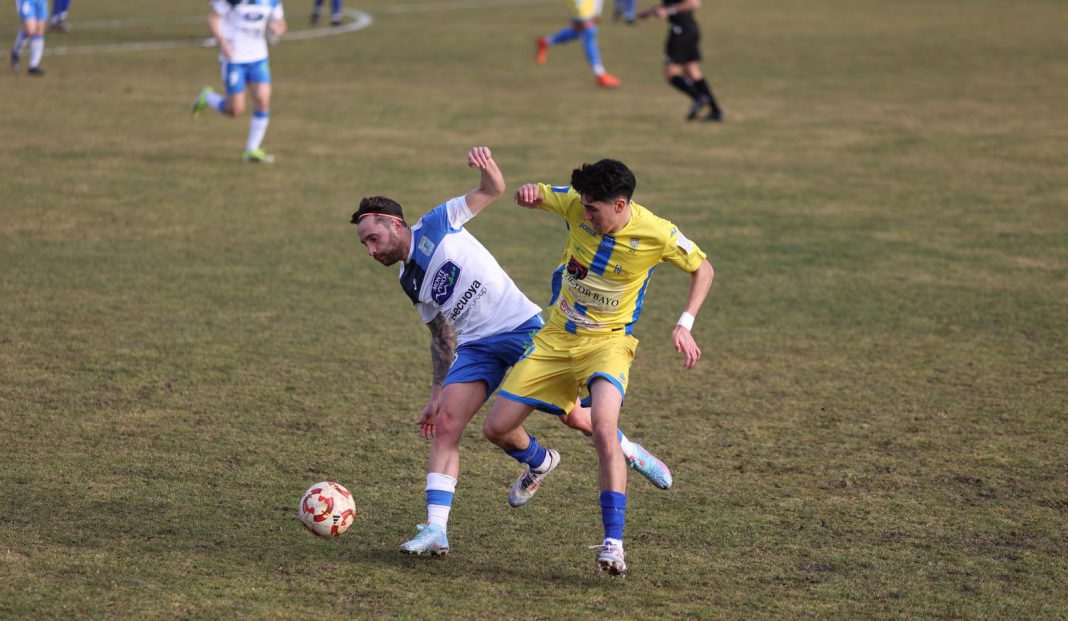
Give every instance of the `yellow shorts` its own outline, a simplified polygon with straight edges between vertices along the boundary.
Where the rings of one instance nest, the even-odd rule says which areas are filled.
[[[602,12],[602,4],[603,0],[568,0],[568,3],[571,7],[575,20],[582,21],[590,20],[600,16]]]
[[[577,336],[551,324],[541,329],[534,338],[533,344],[511,371],[500,388],[499,394],[506,398],[533,406],[538,409],[558,415],[565,415],[572,409],[576,396],[588,396],[590,383],[597,378],[603,378],[612,383],[624,397],[629,381],[629,372],[639,340],[627,334],[588,336]]]

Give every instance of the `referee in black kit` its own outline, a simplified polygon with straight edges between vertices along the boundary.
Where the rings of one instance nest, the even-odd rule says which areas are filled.
[[[701,57],[699,47],[700,31],[694,16],[693,12],[700,7],[700,0],[662,0],[662,5],[644,10],[637,15],[641,20],[652,16],[669,19],[669,33],[666,45],[665,76],[670,84],[690,97],[692,101],[687,120],[695,120],[704,108],[709,107],[703,120],[719,122],[724,121],[724,115],[701,72],[699,64]]]

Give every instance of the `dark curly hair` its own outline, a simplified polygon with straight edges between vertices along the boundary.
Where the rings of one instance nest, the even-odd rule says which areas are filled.
[[[628,200],[632,198],[636,185],[636,180],[630,169],[620,161],[611,159],[603,159],[593,164],[584,164],[581,168],[573,170],[571,178],[571,185],[574,190],[593,201],[611,201],[622,196]]]

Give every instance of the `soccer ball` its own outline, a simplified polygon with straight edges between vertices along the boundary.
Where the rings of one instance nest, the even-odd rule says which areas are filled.
[[[332,482],[320,482],[310,487],[303,495],[298,508],[298,516],[305,529],[317,536],[329,538],[340,536],[348,530],[355,518],[355,506],[351,493],[342,485]]]

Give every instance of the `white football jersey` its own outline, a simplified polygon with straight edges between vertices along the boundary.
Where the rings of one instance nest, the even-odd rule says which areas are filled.
[[[228,60],[233,63],[247,63],[260,61],[268,58],[268,47],[266,39],[266,33],[269,21],[285,17],[281,0],[240,0],[236,5],[226,0],[212,0],[212,10],[222,17],[220,26],[222,37],[233,47],[233,57]],[[220,60],[227,60],[220,55]]]
[[[431,322],[439,312],[455,327],[460,344],[492,336],[512,330],[539,313],[541,309],[523,294],[486,248],[462,226],[473,217],[464,197],[460,196],[443,203],[423,216],[412,228],[412,242],[409,255],[401,269],[400,278],[401,286],[416,306],[424,322]]]

